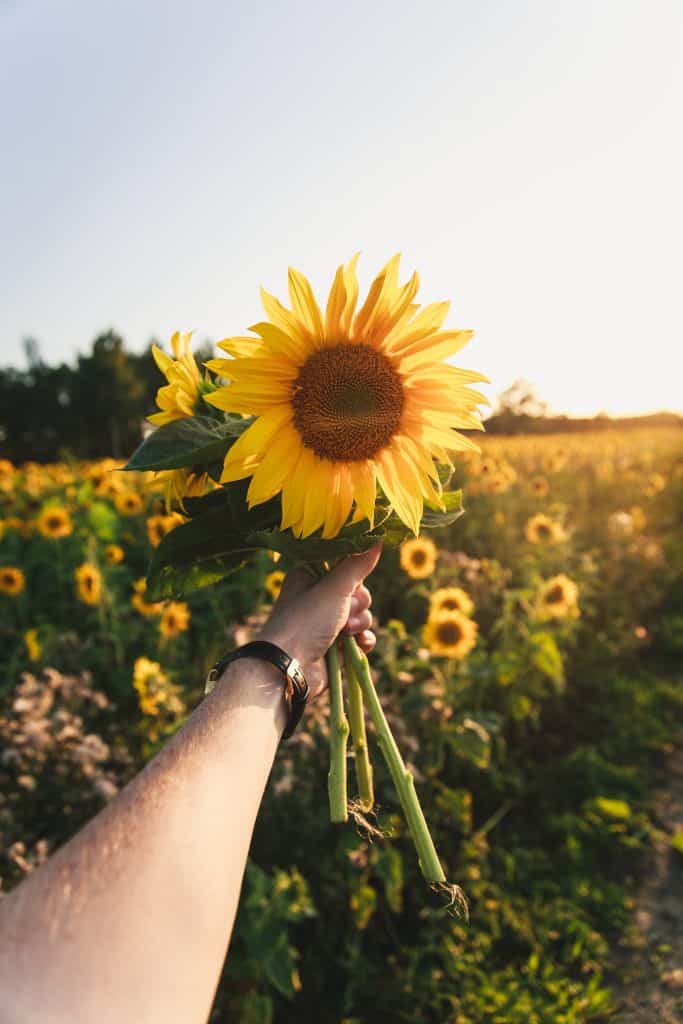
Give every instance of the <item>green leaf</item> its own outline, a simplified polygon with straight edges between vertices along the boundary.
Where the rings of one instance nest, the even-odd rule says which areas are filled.
[[[196,416],[178,419],[159,427],[150,434],[135,451],[124,469],[134,471],[167,470],[191,466],[199,466],[208,468],[209,464],[222,460],[230,447],[252,422],[233,415],[222,422],[209,417]]]
[[[119,518],[116,512],[106,502],[95,501],[88,510],[87,519],[91,530],[97,538],[103,541],[113,541],[116,537],[119,525]]]
[[[562,685],[564,678],[564,670],[562,657],[554,637],[549,632],[538,632],[531,637],[532,651],[531,660],[533,665],[546,676],[550,678],[558,687]]]

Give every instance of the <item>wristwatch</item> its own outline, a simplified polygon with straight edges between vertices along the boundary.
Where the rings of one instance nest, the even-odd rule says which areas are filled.
[[[205,683],[205,696],[210,693],[228,665],[237,660],[244,658],[254,658],[268,662],[280,670],[285,678],[284,698],[287,708],[287,724],[281,738],[287,739],[293,734],[301,718],[309,696],[309,688],[301,666],[297,659],[290,656],[282,648],[268,641],[259,640],[248,643],[227,654],[211,668]]]

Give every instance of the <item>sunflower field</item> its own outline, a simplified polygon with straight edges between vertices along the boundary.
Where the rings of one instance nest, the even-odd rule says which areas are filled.
[[[564,435],[482,438],[481,453],[457,453],[455,483],[463,489],[465,513],[457,522],[385,553],[371,580],[379,641],[372,663],[384,711],[413,775],[438,848],[468,898],[469,918],[448,911],[422,881],[388,773],[376,764],[377,817],[344,826],[330,824],[325,800],[330,708],[325,697],[308,708],[304,727],[281,745],[256,827],[236,929],[213,1011],[213,1022],[349,1024],[565,1024],[608,1019],[620,1010],[624,958],[638,939],[633,902],[656,831],[652,793],[666,778],[667,758],[683,730],[683,469],[681,432],[674,429],[631,429]],[[166,509],[163,480],[120,470],[123,462],[106,461],[0,464],[0,877],[6,892],[111,799],[160,747],[202,698],[205,675],[220,655],[257,632],[283,582],[277,556],[259,552],[240,574],[190,593],[186,600],[151,601],[144,582],[152,552],[184,517]]]

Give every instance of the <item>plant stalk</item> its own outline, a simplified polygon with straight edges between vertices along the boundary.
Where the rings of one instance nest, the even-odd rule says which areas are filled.
[[[348,821],[347,792],[347,745],[350,728],[344,709],[342,685],[338,647],[336,641],[327,652],[326,658],[330,696],[330,766],[328,774],[328,795],[331,821],[336,823]]]
[[[353,639],[345,648],[347,663],[359,683],[372,721],[374,725],[379,745],[393,779],[417,852],[421,871],[426,880],[433,883],[445,883],[446,879],[416,793],[412,774],[406,767],[390,729],[373,683],[367,659]]]
[[[355,757],[355,772],[361,809],[365,812],[372,810],[374,803],[373,771],[368,748],[364,713],[363,694],[354,669],[353,653],[348,649],[357,646],[354,639],[348,635],[343,638],[344,662],[350,725]]]

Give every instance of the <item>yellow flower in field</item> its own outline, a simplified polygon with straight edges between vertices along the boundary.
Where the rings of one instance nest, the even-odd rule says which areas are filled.
[[[86,562],[76,569],[75,574],[77,586],[77,595],[81,601],[89,605],[99,605],[102,595],[102,578],[99,569],[91,563]]]
[[[411,577],[417,579],[428,578],[434,571],[438,552],[436,547],[432,541],[422,538],[416,538],[404,542],[400,549],[400,564],[404,571]]]
[[[171,683],[159,664],[143,656],[136,659],[133,672],[133,684],[138,696],[139,706],[143,713],[152,716],[158,716],[161,711],[179,714],[184,710],[184,705],[178,694],[178,688]]]
[[[563,540],[565,536],[562,525],[558,522],[541,513],[531,517],[527,522],[525,526],[525,537],[530,543],[537,544],[549,544],[556,543]]]
[[[169,513],[174,505],[184,508],[183,502],[186,497],[201,497],[206,492],[210,479],[207,473],[203,472],[197,473],[194,468],[185,467],[174,470],[160,471],[156,474],[158,482],[162,484],[165,496],[165,503],[166,509]]]
[[[630,514],[632,526],[635,532],[642,532],[645,528],[647,521],[645,514],[640,506],[633,506],[630,510]]]
[[[188,629],[190,618],[189,608],[186,603],[169,601],[162,611],[159,627],[160,633],[165,637],[174,637]]]
[[[149,416],[149,421],[158,425],[166,424],[176,419],[194,415],[195,410],[200,391],[201,376],[196,362],[190,351],[190,341],[192,332],[185,333],[175,332],[170,340],[174,358],[172,358],[155,345],[151,347],[156,364],[169,383],[157,391],[156,402],[160,411]]]
[[[124,558],[124,550],[119,546],[115,544],[109,544],[105,550],[105,558],[107,563],[111,565],[119,564]]]
[[[153,515],[147,519],[147,531],[150,544],[154,547],[158,547],[164,536],[185,520],[175,512],[167,515]]]
[[[6,459],[0,459],[0,491],[8,492],[12,490],[14,485],[14,478],[16,471],[12,462]]]
[[[19,568],[7,566],[5,567],[0,567],[0,591],[11,596],[16,596],[24,591],[26,583],[24,573]]]
[[[24,634],[24,640],[27,652],[27,655],[30,661],[37,661],[40,659],[42,651],[42,647],[38,638],[38,630],[35,628],[30,628]]]
[[[478,625],[474,621],[459,611],[448,611],[435,616],[431,616],[423,628],[423,639],[432,654],[448,657],[454,659],[462,659],[470,652],[477,642]]]
[[[70,535],[73,531],[73,525],[69,514],[67,510],[61,506],[53,505],[44,507],[37,519],[37,527],[39,532],[45,537],[53,539],[61,539]]]
[[[131,602],[138,612],[145,617],[153,617],[161,614],[163,610],[163,602],[157,602],[149,603],[145,601],[145,597],[147,585],[145,577],[135,580],[134,587],[134,593],[131,599]]]
[[[480,374],[456,368],[442,361],[460,350],[471,337],[472,331],[440,331],[448,311],[448,302],[427,306],[419,314],[413,301],[419,287],[416,273],[403,287],[398,284],[399,256],[393,257],[376,278],[361,309],[356,312],[358,292],[354,257],[348,265],[338,267],[324,315],[305,276],[289,269],[290,311],[263,290],[262,299],[268,320],[250,328],[259,337],[226,339],[218,345],[233,358],[211,360],[206,366],[231,382],[203,399],[224,411],[257,417],[227,452],[221,480],[227,482],[252,477],[247,496],[250,507],[282,494],[282,526],[304,538],[321,528],[323,537],[335,537],[355,507],[356,516],[373,522],[378,483],[398,516],[417,534],[425,501],[439,506],[441,490],[433,459],[449,463],[448,451],[477,448],[454,428],[483,429],[476,406],[487,399],[465,385],[486,379]]]
[[[663,475],[656,473],[651,475],[648,483],[644,490],[645,496],[652,497],[666,488],[666,479]]]
[[[137,492],[130,490],[125,490],[115,494],[114,499],[115,506],[119,513],[126,516],[138,515],[143,510],[143,502],[141,497]]]
[[[540,589],[538,597],[538,617],[542,619],[557,619],[569,617],[575,617],[579,616],[578,601],[578,585],[565,574],[559,574],[544,582]]]
[[[266,576],[264,585],[273,600],[276,600],[280,593],[285,576],[285,573],[279,570],[277,570],[270,573]]]
[[[529,484],[529,488],[536,497],[542,498],[547,496],[549,490],[549,486],[546,478],[542,476],[537,476],[532,478]]]
[[[439,588],[430,595],[430,602],[429,619],[444,612],[457,611],[469,617],[474,609],[473,601],[465,591],[458,587]]]

